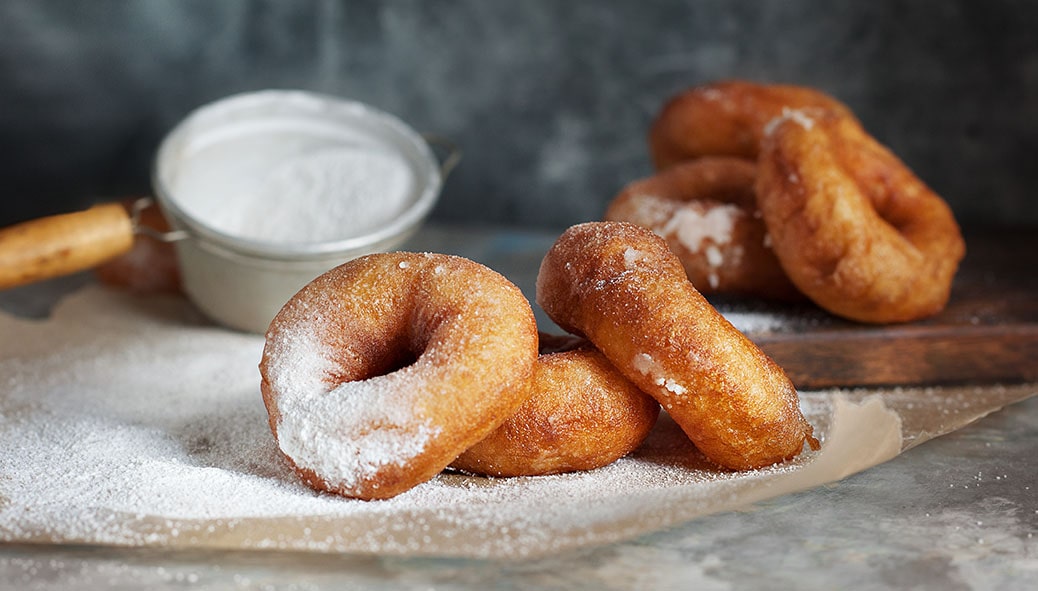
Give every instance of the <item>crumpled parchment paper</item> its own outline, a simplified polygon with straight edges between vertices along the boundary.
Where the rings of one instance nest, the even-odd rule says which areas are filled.
[[[665,414],[641,449],[610,466],[586,473],[533,478],[491,479],[447,473],[389,501],[363,502],[315,492],[300,483],[276,451],[259,393],[257,365],[264,339],[212,327],[181,297],[151,297],[146,299],[90,286],[64,299],[47,320],[29,320],[0,313],[0,484],[0,541],[175,547],[263,548],[315,551],[498,558],[529,557],[624,539],[712,513],[743,507],[765,499],[835,481],[893,458],[904,450],[1038,392],[1037,385],[811,391],[801,393],[801,404],[824,446],[786,464],[752,472],[726,472],[708,464]]]

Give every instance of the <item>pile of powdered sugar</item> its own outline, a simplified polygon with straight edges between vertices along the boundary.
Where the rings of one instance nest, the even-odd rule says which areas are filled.
[[[789,319],[777,314],[764,311],[741,310],[731,309],[719,309],[723,316],[736,328],[745,334],[750,335],[774,332],[779,332],[789,327]]]
[[[272,243],[315,243],[335,241],[363,235],[381,228],[399,216],[414,201],[416,188],[415,174],[404,157],[382,146],[370,144],[338,144],[323,138],[302,138],[286,134],[286,139],[258,141],[248,136],[233,141],[211,142],[180,164],[171,180],[172,193],[179,205],[197,221],[234,237]]]
[[[731,240],[731,235],[737,219],[746,215],[737,205],[727,204],[708,206],[699,202],[692,202],[675,209],[673,214],[660,231],[660,235],[667,236],[673,234],[690,253],[699,253],[706,240],[718,245],[727,245]],[[719,254],[710,255],[708,249],[708,257],[717,258]]]
[[[809,452],[789,464],[738,474],[713,468],[665,416],[639,451],[603,469],[577,474],[535,478],[493,479],[446,473],[389,501],[363,502],[315,492],[301,483],[276,448],[259,391],[258,366],[264,339],[207,325],[187,302],[174,297],[142,299],[92,286],[64,300],[48,321],[0,318],[0,449],[0,540],[140,545],[284,548],[307,550],[481,556],[523,556],[615,540],[827,481],[863,467]],[[803,397],[804,411],[824,440],[830,433],[831,400],[826,396]],[[876,446],[866,435],[857,445]],[[833,454],[841,446],[829,440]]]

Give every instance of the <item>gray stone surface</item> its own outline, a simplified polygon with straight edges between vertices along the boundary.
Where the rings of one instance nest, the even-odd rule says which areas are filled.
[[[193,107],[235,92],[270,87],[303,88],[351,97],[396,113],[418,129],[452,137],[465,151],[464,163],[451,178],[433,218],[442,221],[558,227],[600,216],[605,204],[625,182],[650,172],[643,138],[649,121],[665,98],[689,85],[731,76],[818,86],[850,104],[874,134],[889,145],[950,201],[964,224],[1038,222],[1038,202],[1031,197],[1038,180],[1038,36],[1038,4],[1021,0],[836,3],[800,0],[782,2],[649,0],[638,2],[487,2],[478,0],[309,2],[173,0],[70,2],[59,0],[10,0],[0,6],[0,226],[45,213],[69,210],[95,199],[147,192],[150,159],[160,137]]]

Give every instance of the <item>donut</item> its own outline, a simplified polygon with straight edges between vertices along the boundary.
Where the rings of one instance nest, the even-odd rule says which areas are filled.
[[[653,161],[658,169],[663,169],[678,162],[708,155],[734,156],[754,160],[758,155],[765,125],[788,109],[796,109],[808,107],[828,109],[848,117],[854,117],[849,108],[831,96],[813,89],[794,85],[762,84],[738,80],[728,80],[692,88],[673,97],[666,102],[651,125],[648,140]]]
[[[753,162],[733,157],[704,157],[679,163],[652,176],[629,183],[610,203],[604,215],[605,221],[626,221],[649,228],[664,239],[680,261],[689,279],[700,293],[747,295],[786,300],[803,298],[786,276],[770,247],[770,237],[757,209],[755,188],[756,166]]]
[[[136,293],[176,293],[181,291],[181,281],[178,260],[173,244],[162,242],[148,235],[136,233],[131,250],[110,260],[94,268],[95,277],[102,283]],[[138,226],[146,227],[160,233],[170,231],[170,226],[157,204],[152,203],[140,210],[137,222]],[[133,209],[135,200],[122,201],[123,206],[129,213]]]
[[[486,438],[467,450],[451,464],[452,468],[468,473],[499,477],[547,475],[599,468],[609,464],[633,451],[647,436],[659,415],[659,404],[624,377],[603,355],[585,340],[563,339],[541,334],[541,353],[535,366],[531,398],[511,417]]]
[[[864,323],[891,323],[915,320],[938,313],[946,305],[957,266],[966,250],[959,228],[948,205],[886,148],[868,134],[857,120],[826,109],[801,109],[778,118],[768,127],[758,162],[757,200],[780,264],[794,284],[815,303],[834,314]]]
[[[657,400],[707,458],[726,468],[741,470],[758,468],[786,460],[800,454],[805,442],[817,448],[811,427],[801,413],[796,390],[780,368],[715,310],[687,279],[680,263],[663,240],[644,227],[624,222],[589,222],[568,228],[548,251],[538,272],[536,298],[543,310],[564,330],[588,338],[629,380]]]
[[[267,332],[260,367],[262,395],[278,448],[301,478],[313,488],[359,499],[382,499],[395,496],[435,476],[464,451],[490,434],[530,397],[529,385],[538,353],[536,322],[529,302],[516,286],[491,269],[469,260],[443,254],[385,253],[356,258],[318,277],[293,296],[274,318]]]

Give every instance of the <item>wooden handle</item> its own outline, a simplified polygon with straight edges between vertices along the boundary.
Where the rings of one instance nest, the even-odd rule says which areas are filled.
[[[22,223],[0,230],[0,290],[64,275],[87,269],[129,250],[133,243],[133,229],[129,214],[120,204],[102,204],[80,212],[58,215]]]

